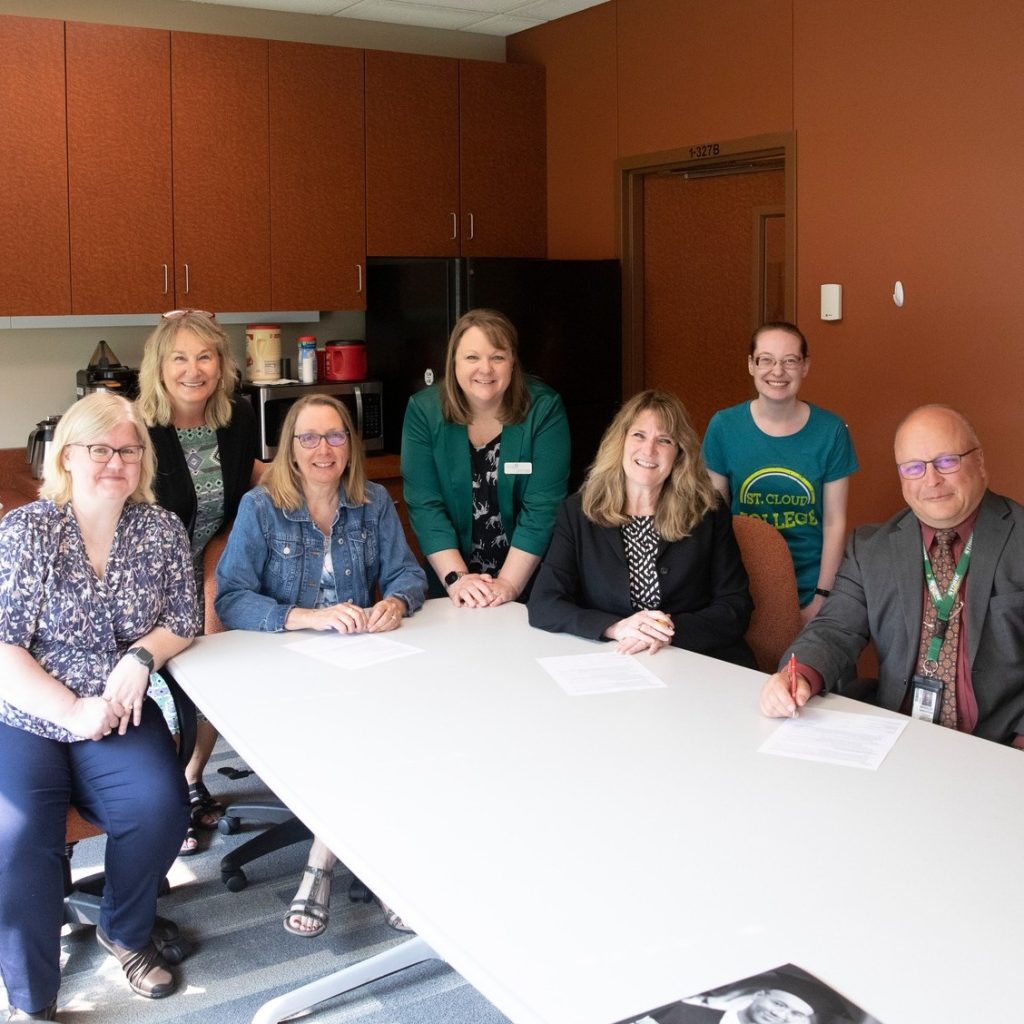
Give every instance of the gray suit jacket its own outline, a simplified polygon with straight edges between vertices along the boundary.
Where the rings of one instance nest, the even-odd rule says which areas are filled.
[[[884,524],[861,527],[852,534],[830,597],[783,657],[782,668],[792,651],[801,662],[821,672],[826,690],[841,692],[841,681],[852,674],[856,660],[869,640],[875,643],[880,666],[878,705],[894,710],[901,708],[915,667],[923,615],[923,573],[920,522],[907,508]],[[979,715],[975,734],[1000,742],[1011,742],[1017,733],[1024,733],[1024,506],[988,490],[983,497],[975,527],[973,551],[965,582],[968,614],[966,639]]]

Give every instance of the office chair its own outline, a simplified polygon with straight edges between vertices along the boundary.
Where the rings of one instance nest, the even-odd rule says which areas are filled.
[[[775,672],[783,655],[802,628],[797,586],[791,555],[782,534],[766,522],[756,517],[733,515],[733,528],[749,578],[749,589],[755,606],[745,638],[753,652],[759,669],[769,673]]]
[[[288,808],[278,801],[270,801],[230,804],[218,824],[218,831],[227,836],[238,831],[242,819],[247,818],[269,823],[270,827],[237,847],[221,859],[221,879],[231,892],[240,892],[247,886],[247,878],[242,866],[258,858],[312,837],[312,833]],[[204,582],[205,634],[211,634],[224,631],[224,627],[215,610],[216,585],[215,570],[227,539],[227,534],[222,532],[209,541],[204,553]]]
[[[104,873],[94,874],[74,882],[71,875],[71,860],[74,846],[78,841],[103,834],[101,829],[84,819],[73,805],[68,812],[66,827],[64,866],[64,919],[67,924],[96,926],[99,922],[101,901],[105,880]],[[179,725],[179,746],[178,759],[183,772],[192,755],[196,739],[196,716],[194,704],[165,668],[161,673],[166,681],[176,708]],[[178,964],[194,950],[193,944],[181,934],[176,923],[157,915],[152,936],[155,945],[169,964]],[[170,887],[165,878],[160,888],[160,895],[166,894]]]

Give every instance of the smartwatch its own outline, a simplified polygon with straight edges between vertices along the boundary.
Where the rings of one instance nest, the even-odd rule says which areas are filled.
[[[452,586],[458,579],[467,574],[465,571],[450,571],[444,578],[443,582],[446,590]]]
[[[152,672],[154,665],[154,658],[150,651],[142,646],[132,646],[126,653],[144,666],[148,672]]]

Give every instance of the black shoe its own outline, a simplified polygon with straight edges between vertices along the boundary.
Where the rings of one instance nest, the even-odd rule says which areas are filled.
[[[9,1007],[9,1014],[6,1020],[11,1022],[35,1020],[48,1021],[56,1021],[56,1010],[57,1000],[56,997],[48,1006],[41,1010],[33,1012],[24,1011],[13,1006]]]
[[[101,928],[97,926],[96,933],[98,943],[120,962],[130,986],[135,993],[148,998],[162,998],[171,994],[177,988],[177,978],[168,967],[151,941],[140,950],[129,950],[115,943],[104,934]]]

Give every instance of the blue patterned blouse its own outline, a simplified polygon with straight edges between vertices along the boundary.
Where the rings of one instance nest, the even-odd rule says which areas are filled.
[[[39,665],[79,696],[102,695],[110,671],[133,643],[159,626],[181,637],[193,637],[197,630],[196,595],[187,535],[178,517],[156,505],[125,504],[113,541],[103,579],[98,578],[89,560],[71,504],[60,506],[41,500],[9,511],[0,523],[0,641],[26,648]],[[0,699],[0,722],[64,743],[82,739],[51,722],[26,713]]]

